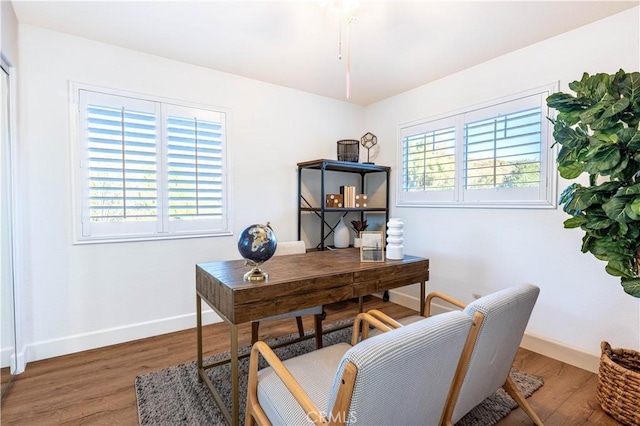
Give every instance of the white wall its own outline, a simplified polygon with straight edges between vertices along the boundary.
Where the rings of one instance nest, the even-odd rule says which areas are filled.
[[[518,283],[533,283],[542,289],[529,324],[524,345],[593,371],[597,364],[600,341],[607,340],[615,347],[640,349],[640,301],[624,293],[617,279],[604,273],[605,263],[580,252],[582,233],[578,230],[563,230],[563,222],[568,216],[561,210],[472,209],[452,208],[394,208],[393,215],[405,219],[405,252],[431,258],[429,289],[448,293],[464,301],[470,301],[473,293],[485,294]],[[638,7],[515,52],[370,106],[366,110],[366,130],[374,133],[385,147],[376,162],[391,165],[397,173],[398,168],[395,155],[396,131],[399,124],[436,115],[550,83],[560,81],[560,91],[569,91],[567,83],[581,78],[583,72],[595,73],[600,72],[615,73],[620,67],[629,72],[638,71],[640,63],[640,9]],[[391,298],[417,307],[417,288],[395,292]],[[569,182],[561,180],[558,186],[561,191]],[[392,188],[397,180],[394,174]],[[391,201],[395,206],[395,193]]]
[[[21,111],[26,119],[21,129],[26,148],[22,165],[29,175],[24,196],[27,207],[30,282],[24,293],[28,320],[25,332],[29,347],[28,359],[34,360],[195,326],[195,263],[238,258],[236,240],[238,232],[249,224],[271,222],[280,240],[296,238],[297,162],[335,156],[335,141],[360,135],[365,109],[350,104],[50,31],[35,27],[20,25]],[[68,86],[69,80],[186,101],[225,107],[231,110],[229,133],[232,161],[232,184],[234,236],[149,242],[72,245],[72,232],[70,144]]]
[[[530,47],[365,108],[33,27],[20,25],[22,139],[25,147],[20,165],[28,176],[24,193],[28,266],[24,302],[30,361],[194,326],[194,263],[239,257],[235,247],[237,232],[250,223],[271,221],[281,240],[296,237],[296,162],[321,158],[335,158],[335,141],[371,131],[379,137],[380,153],[374,162],[397,169],[395,154],[397,124],[449,111],[559,80],[562,91],[584,72],[638,71],[639,7]],[[72,242],[70,157],[68,80],[231,108],[230,140],[232,145],[234,237],[73,246]],[[468,302],[473,292],[484,294],[516,283],[531,282],[543,289],[527,331],[526,345],[571,363],[593,369],[601,339],[617,347],[640,348],[640,302],[623,293],[616,279],[607,275],[601,262],[579,252],[581,232],[561,227],[566,215],[560,210],[489,210],[393,208],[393,214],[405,220],[406,252],[431,258],[430,290],[442,290]],[[417,307],[416,288],[392,294],[399,301]]]

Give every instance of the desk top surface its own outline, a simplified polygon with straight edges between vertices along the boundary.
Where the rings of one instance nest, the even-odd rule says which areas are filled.
[[[429,263],[428,259],[407,255],[401,260],[387,260],[383,262],[361,262],[359,249],[346,249],[321,251],[273,257],[261,267],[270,275],[263,281],[244,281],[243,275],[251,269],[243,260],[236,260],[196,264],[196,290],[199,296],[222,316],[232,323],[240,323],[294,311],[323,304],[332,303],[415,283],[426,282],[429,274]]]
[[[268,279],[261,281],[244,281],[243,275],[252,268],[243,260],[222,261],[197,264],[197,267],[231,289],[240,289],[260,287],[287,282],[338,275],[346,273],[353,274],[363,273],[405,265],[426,263],[428,269],[428,259],[409,255],[405,255],[402,260],[393,260],[387,259],[383,262],[361,262],[359,249],[355,248],[348,249],[341,249],[309,252],[305,254],[296,254],[272,257],[260,267],[269,274]]]

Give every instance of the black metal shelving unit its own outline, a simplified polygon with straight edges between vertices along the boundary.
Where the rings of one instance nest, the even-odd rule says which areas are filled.
[[[352,212],[360,213],[360,220],[364,220],[365,214],[371,212],[384,213],[385,217],[384,223],[388,222],[389,216],[389,185],[390,167],[377,165],[324,159],[298,163],[298,198],[299,202],[298,213],[298,239],[301,239],[302,223],[302,212],[312,212],[319,218],[320,228],[320,241],[315,248],[322,250],[326,249],[325,241],[333,232],[337,224],[332,224],[327,221],[326,213],[341,213],[343,217]],[[332,172],[360,174],[360,184],[359,189],[360,193],[367,193],[367,176],[371,174],[385,173],[385,207],[347,208],[331,208],[324,206],[327,192],[325,183],[327,174]],[[320,183],[319,206],[314,206],[302,196],[303,175],[305,170],[320,170]]]

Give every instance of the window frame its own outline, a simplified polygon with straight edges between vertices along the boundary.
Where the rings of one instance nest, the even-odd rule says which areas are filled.
[[[71,170],[73,237],[73,244],[105,243],[227,236],[232,235],[233,228],[231,206],[232,183],[231,178],[231,158],[229,136],[230,110],[227,108],[172,99],[71,81],[69,81],[70,141],[72,165]],[[83,221],[88,221],[88,170],[85,166],[88,160],[88,145],[85,132],[81,127],[83,123],[81,96],[82,90],[98,94],[131,99],[132,103],[155,103],[157,138],[156,171],[159,183],[157,190],[157,215],[155,219],[147,222],[126,222],[106,223],[105,230],[98,233],[83,230]],[[166,118],[171,115],[169,110],[177,108],[195,109],[209,113],[216,113],[222,115],[222,191],[223,211],[219,226],[214,228],[193,226],[182,224],[170,225],[168,199],[169,193],[168,146]],[[206,219],[199,219],[193,222],[201,221],[208,226],[214,222],[205,223]]]
[[[552,83],[521,92],[435,116],[400,124],[397,128],[397,164],[396,207],[437,207],[553,209],[557,207],[556,193],[557,189],[557,167],[555,162],[557,147],[553,147],[552,126],[547,117],[554,117],[554,111],[546,106],[546,97],[558,91],[558,83]],[[531,104],[534,98],[538,101],[534,104],[541,108],[540,151],[540,181],[542,185],[529,188],[511,188],[465,189],[464,174],[465,140],[464,125],[497,116],[492,112],[506,108],[500,113],[506,115],[522,110],[513,106]],[[404,138],[426,132],[443,130],[444,126],[453,126],[455,130],[454,160],[455,164],[454,188],[450,191],[404,191]]]

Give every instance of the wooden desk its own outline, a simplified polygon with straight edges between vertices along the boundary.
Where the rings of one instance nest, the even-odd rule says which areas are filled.
[[[238,390],[238,344],[237,325],[243,323],[319,305],[337,302],[415,283],[420,283],[420,313],[424,315],[425,286],[429,276],[429,259],[406,255],[403,260],[389,260],[378,263],[361,263],[358,249],[343,249],[274,257],[264,264],[263,268],[270,275],[266,281],[251,282],[243,281],[243,276],[250,268],[241,260],[206,263],[196,265],[196,295],[198,371],[200,381],[204,381],[229,424],[237,426],[239,421]],[[232,409],[230,414],[206,373],[207,369],[220,364],[203,365],[202,334],[202,299],[230,326],[231,343],[230,356],[232,379]]]

